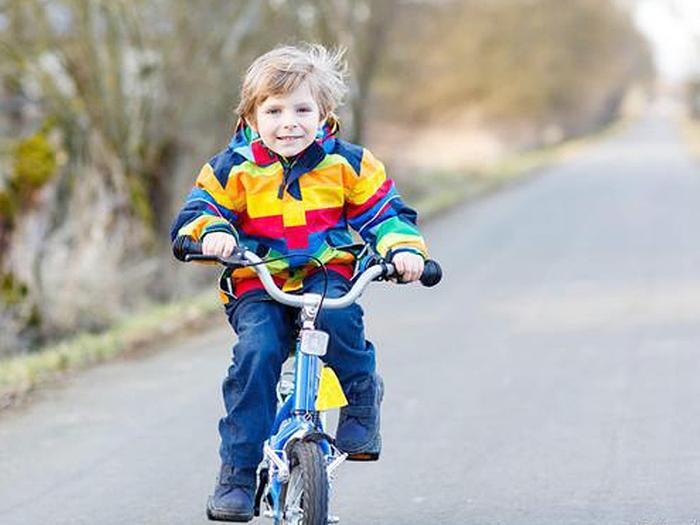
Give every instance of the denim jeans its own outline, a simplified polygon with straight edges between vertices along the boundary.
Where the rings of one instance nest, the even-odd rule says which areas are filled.
[[[298,309],[274,302],[263,290],[252,290],[226,306],[229,321],[239,339],[233,347],[233,359],[222,387],[227,415],[219,421],[219,431],[221,439],[220,454],[222,463],[234,465],[239,468],[256,467],[262,459],[263,444],[270,434],[276,411],[276,386],[282,367],[294,342]],[[375,372],[375,351],[373,345],[364,338],[363,311],[357,303],[346,308],[321,311],[316,322],[317,328],[328,332],[330,337],[328,352],[323,359],[335,372],[344,389],[353,382],[364,378]],[[337,297],[346,293],[350,286],[349,280],[330,270],[327,297]],[[321,293],[324,283],[323,274],[319,272],[308,278],[303,291]]]

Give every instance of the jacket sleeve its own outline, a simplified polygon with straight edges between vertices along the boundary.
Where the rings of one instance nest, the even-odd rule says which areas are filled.
[[[354,173],[346,180],[346,216],[351,227],[356,230],[365,241],[371,245],[380,256],[389,258],[400,251],[411,251],[427,257],[427,250],[423,239],[416,225],[417,213],[403,202],[395,187],[394,181],[387,177],[384,166],[366,149],[357,149],[361,151],[361,158]]]
[[[216,176],[211,164],[207,163],[200,171],[193,188],[189,194],[183,207],[175,219],[171,228],[171,240],[182,235],[190,236],[197,241],[201,241],[204,236],[213,232],[223,232],[228,233],[238,238],[235,226],[239,219],[240,201],[245,202],[243,192],[228,180],[228,173],[223,184],[220,178]]]

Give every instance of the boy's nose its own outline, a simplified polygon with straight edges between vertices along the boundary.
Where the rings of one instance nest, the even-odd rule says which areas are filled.
[[[292,128],[296,126],[296,121],[293,114],[291,113],[285,113],[282,121],[282,125],[286,128]]]

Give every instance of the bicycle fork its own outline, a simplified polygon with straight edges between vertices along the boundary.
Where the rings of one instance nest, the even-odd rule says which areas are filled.
[[[325,431],[321,416],[316,409],[316,398],[318,393],[322,367],[321,357],[326,354],[328,343],[328,334],[314,328],[320,297],[315,294],[304,294],[304,305],[300,313],[301,329],[296,342],[296,355],[294,369],[294,389],[278,412],[273,427],[271,438],[264,444],[264,454],[268,464],[268,470],[265,474],[267,485],[266,493],[270,496],[272,508],[264,514],[278,522],[282,517],[281,498],[283,485],[288,482],[291,468],[287,454],[293,443],[299,440],[313,440],[318,444],[327,462],[326,471],[330,490],[335,471],[346,458],[346,454],[340,453],[331,445],[332,441]],[[337,523],[338,517],[328,515],[328,523]],[[264,497],[261,490],[260,497]]]

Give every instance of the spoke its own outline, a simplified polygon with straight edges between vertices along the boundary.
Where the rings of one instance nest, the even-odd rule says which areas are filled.
[[[285,509],[284,514],[287,519],[287,521],[290,525],[301,524],[303,520],[304,513],[301,507],[301,502],[303,494],[303,480],[299,473],[299,471],[295,469],[292,473],[288,482],[288,487],[286,496]]]
[[[292,507],[296,510],[294,511],[301,510],[301,499],[303,494],[303,490],[302,481],[300,477],[295,480],[296,482],[294,486],[295,489],[293,493]]]

